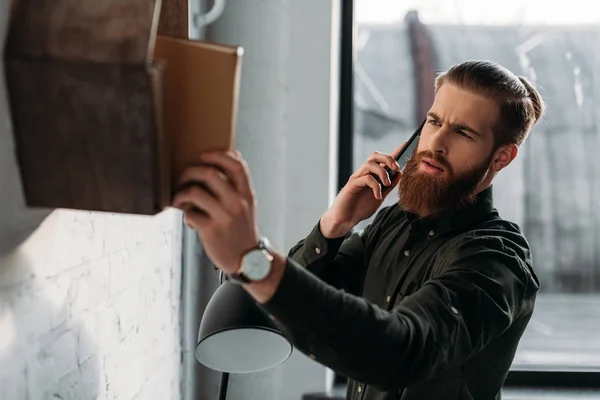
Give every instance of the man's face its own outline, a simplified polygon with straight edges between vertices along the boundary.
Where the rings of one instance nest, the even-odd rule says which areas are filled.
[[[516,146],[512,155],[510,145],[495,149],[493,129],[499,118],[499,105],[493,100],[459,88],[451,84],[445,83],[439,89],[424,126],[415,152],[405,168],[403,177],[399,185],[399,201],[405,210],[414,212],[422,217],[435,214],[473,202],[477,193],[489,185],[495,173],[510,163],[516,154]]]

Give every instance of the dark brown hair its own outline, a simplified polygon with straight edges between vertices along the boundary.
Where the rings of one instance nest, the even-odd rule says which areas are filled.
[[[450,83],[462,89],[467,90],[479,95],[492,98],[498,101],[500,105],[500,118],[494,130],[496,146],[513,143],[519,146],[523,143],[533,125],[541,118],[544,111],[544,104],[540,95],[529,80],[522,76],[517,76],[504,67],[491,61],[471,60],[453,66],[447,71],[436,77],[435,88],[436,93],[444,83]]]

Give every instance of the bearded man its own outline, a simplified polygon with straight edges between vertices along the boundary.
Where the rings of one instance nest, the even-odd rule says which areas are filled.
[[[254,195],[246,164],[239,153],[213,153],[202,155],[203,165],[188,169],[181,180],[184,187],[175,197],[174,206],[184,210],[186,223],[198,231],[208,256],[233,280],[241,283],[267,313],[271,314],[296,348],[350,379],[347,399],[375,400],[392,399],[411,400],[498,399],[520,339],[531,317],[539,284],[532,267],[530,247],[518,226],[501,218],[492,203],[492,180],[514,160],[523,141],[544,112],[541,96],[527,80],[490,61],[470,61],[455,65],[436,79],[435,97],[414,153],[402,172],[393,157],[403,146],[391,154],[374,153],[352,176],[309,235],[290,251],[288,258],[270,247],[256,226]],[[398,203],[380,210],[383,201],[396,185],[399,193]],[[372,223],[361,232],[352,232],[353,226],[377,213]],[[390,177],[384,166],[398,173]]]

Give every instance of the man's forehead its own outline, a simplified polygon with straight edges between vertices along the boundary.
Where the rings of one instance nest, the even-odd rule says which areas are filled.
[[[480,95],[468,90],[463,89],[451,84],[445,83],[439,88],[430,111],[444,120],[448,120],[447,122],[467,125],[480,132],[490,132],[495,125],[499,117],[500,111],[499,104],[491,98]]]

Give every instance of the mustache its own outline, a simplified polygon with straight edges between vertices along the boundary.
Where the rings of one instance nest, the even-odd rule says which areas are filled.
[[[452,168],[450,164],[447,159],[446,159],[438,153],[435,153],[429,150],[425,150],[418,153],[414,156],[416,163],[420,163],[425,157],[431,159],[439,164],[448,172],[452,173]]]

